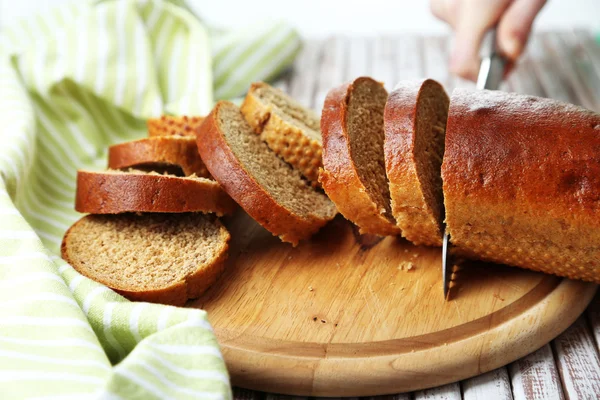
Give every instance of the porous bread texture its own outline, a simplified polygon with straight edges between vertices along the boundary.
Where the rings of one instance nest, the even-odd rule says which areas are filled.
[[[326,98],[321,120],[324,148],[323,162],[324,168],[319,177],[325,191],[335,204],[341,213],[360,228],[360,232],[381,235],[399,235],[400,231],[391,213],[390,194],[386,174],[383,149],[384,135],[383,116],[387,93],[382,84],[370,78],[361,77],[352,82],[331,90]]]
[[[237,106],[229,102],[220,101],[200,128],[198,145],[201,155],[212,175],[235,201],[242,206],[248,214],[272,233],[285,241],[296,245],[299,240],[306,239],[338,213],[333,203],[324,195],[311,188],[302,177],[298,171],[292,168],[281,159],[254,133]]]
[[[129,212],[161,212],[170,213],[193,212],[213,212],[220,216],[233,213],[237,206],[216,181],[195,176],[179,177],[165,173],[149,172],[130,169],[128,171],[110,170],[100,172],[79,170],[77,176],[77,184],[75,204],[75,208],[78,212],[97,214],[115,214]]]
[[[441,166],[444,150],[445,130],[449,104],[449,98],[441,85],[433,79],[413,81],[401,81],[389,96],[385,111],[385,160],[390,189],[392,212],[405,238],[417,245],[442,246],[443,200],[441,172]]]
[[[600,116],[586,109],[553,100],[496,91],[485,91],[472,92],[456,88],[451,97],[442,170],[446,225],[456,252],[464,256],[531,269],[561,276],[600,283],[600,140]]]
[[[152,118],[147,120],[148,137],[165,136],[182,136],[195,137],[197,130],[204,118],[199,116],[176,116],[164,115],[159,118]]]
[[[167,171],[180,176],[189,176],[194,175],[205,178],[211,178],[198,153],[195,137],[169,136],[165,137],[158,136],[117,144],[109,147],[108,166],[111,169],[137,168],[146,171]]]
[[[304,107],[279,89],[274,88],[263,82],[258,82],[252,84],[241,107],[242,113],[254,130],[267,144],[274,152],[299,171],[309,180],[314,187],[320,186],[318,182],[318,172],[322,164],[322,144],[319,117],[311,110]]]
[[[213,216],[192,213],[176,214],[154,214],[88,215],[79,220],[66,232],[61,247],[62,257],[81,274],[113,289],[131,300],[147,301],[181,306],[189,299],[199,297],[208,287],[214,283],[224,268],[230,236],[225,227]]]

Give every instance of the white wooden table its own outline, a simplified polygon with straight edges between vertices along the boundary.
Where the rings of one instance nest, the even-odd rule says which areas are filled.
[[[600,399],[600,363],[599,354],[600,328],[600,297],[597,297],[583,315],[563,334],[534,353],[507,366],[473,378],[436,388],[416,392],[376,397],[382,399],[448,400],[461,399],[469,400],[542,399]],[[320,112],[328,89],[363,74],[384,82],[390,91],[398,80],[425,77],[433,78],[443,83],[449,92],[456,87],[474,87],[473,83],[451,76],[446,68],[451,40],[447,37],[402,36],[398,37],[359,38],[335,37],[325,41],[308,42],[295,63],[293,70],[283,76],[277,85],[302,103]],[[527,52],[501,90],[511,91],[552,98],[580,105],[600,113],[600,47],[587,31],[537,34],[531,40]],[[234,399],[245,400],[272,399],[292,399],[293,397],[262,393],[235,388]]]

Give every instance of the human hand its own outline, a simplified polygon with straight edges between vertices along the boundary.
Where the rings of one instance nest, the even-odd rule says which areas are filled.
[[[492,27],[497,26],[497,44],[502,55],[506,57],[510,63],[516,61],[523,51],[529,36],[534,19],[544,5],[547,0],[431,0],[430,6],[433,14],[440,19],[448,23],[455,30],[455,41],[450,60],[450,71],[464,78],[476,81],[480,62],[479,51],[480,45],[486,32]]]

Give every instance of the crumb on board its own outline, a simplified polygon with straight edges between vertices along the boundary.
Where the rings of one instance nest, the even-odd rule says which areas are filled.
[[[416,269],[416,265],[412,262],[408,261],[402,261],[398,267],[399,270],[402,270],[411,271]]]
[[[412,258],[417,258],[419,255],[419,253],[413,253],[412,256]]]
[[[408,253],[410,251],[408,249],[404,249],[404,253]]]
[[[313,290],[314,292],[314,289],[311,285],[310,287],[309,285],[308,290],[312,292]]]

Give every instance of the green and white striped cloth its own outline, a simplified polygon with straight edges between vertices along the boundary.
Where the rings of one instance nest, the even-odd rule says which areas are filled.
[[[59,250],[62,234],[80,216],[73,210],[76,170],[80,168],[105,168],[108,145],[145,136],[145,119],[165,113],[206,115],[216,98],[232,98],[242,95],[252,81],[269,79],[289,65],[301,46],[297,34],[283,23],[263,23],[231,32],[210,31],[181,1],[114,0],[110,1],[80,1],[16,24],[0,33],[0,399],[170,398],[231,398],[229,378],[205,311],[129,302],[107,288],[84,277],[60,259]]]

